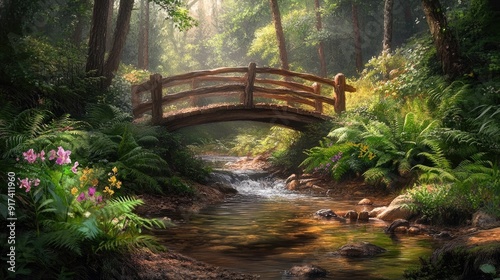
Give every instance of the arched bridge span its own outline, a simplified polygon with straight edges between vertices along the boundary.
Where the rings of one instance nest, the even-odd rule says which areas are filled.
[[[354,92],[354,88],[345,83],[345,78],[343,74],[337,74],[333,80],[328,79],[309,74],[296,72],[273,68],[257,67],[253,62],[247,67],[225,68],[197,71],[164,78],[159,74],[150,75],[150,80],[138,85],[132,85],[132,102],[134,119],[142,118],[150,112],[152,124],[165,126],[168,130],[172,131],[185,127],[208,123],[231,121],[254,121],[265,122],[285,126],[300,130],[309,124],[331,119],[333,111],[338,114],[345,110],[345,91]],[[333,96],[322,95],[322,87],[330,87]]]

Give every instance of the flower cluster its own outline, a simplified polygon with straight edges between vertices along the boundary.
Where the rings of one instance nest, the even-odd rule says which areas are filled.
[[[369,151],[369,146],[365,144],[361,143],[350,143],[350,145],[355,147],[359,147],[360,152],[359,153],[358,158],[362,158],[367,157],[370,161],[374,159],[376,156],[373,152]]]
[[[343,153],[341,152],[338,153],[330,158],[328,162],[320,164],[320,165],[314,168],[314,172],[318,172],[323,173],[321,172],[328,173],[331,169],[335,168],[336,164],[342,157]]]
[[[49,156],[48,161],[55,161],[56,164],[59,165],[71,164],[71,158],[70,160],[71,150],[64,150],[60,145],[57,150],[53,150],[49,151]],[[42,162],[46,162],[46,154],[44,150],[40,151],[41,152],[37,153],[32,148],[27,151],[23,152],[23,156],[26,161],[30,164],[35,164],[38,158]],[[26,192],[30,192],[32,186],[37,186],[41,183],[39,178],[31,179],[27,178],[23,179],[18,178],[19,182],[19,188],[25,188]],[[80,164],[76,161],[71,169],[73,173],[77,174],[77,166]]]
[[[109,196],[111,196],[115,193],[114,192],[113,188],[120,189],[121,187],[122,182],[117,179],[116,176],[118,172],[118,170],[115,166],[112,170],[112,173],[107,174],[110,176],[108,180],[109,185],[105,186],[103,193],[108,193]]]
[[[101,203],[103,198],[102,195],[96,195],[96,187],[92,187],[88,188],[87,192],[82,192],[77,196],[76,200],[79,202],[85,201],[85,200],[93,202],[97,204]]]

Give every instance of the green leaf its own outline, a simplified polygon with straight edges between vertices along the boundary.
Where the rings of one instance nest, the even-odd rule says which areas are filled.
[[[489,264],[483,264],[479,267],[481,271],[487,274],[494,275],[496,274],[496,269],[493,265]]]

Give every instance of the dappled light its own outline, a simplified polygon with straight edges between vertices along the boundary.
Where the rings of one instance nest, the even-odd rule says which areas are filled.
[[[0,279],[170,279],[174,280],[333,279],[497,279],[500,275],[500,105],[500,3],[492,0],[447,1],[267,0],[118,0],[24,1],[0,0],[0,172],[1,260]]]

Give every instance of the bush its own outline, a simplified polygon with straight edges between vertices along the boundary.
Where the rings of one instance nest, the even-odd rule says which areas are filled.
[[[60,146],[49,151],[28,149],[14,167],[17,179],[16,183],[23,192],[15,193],[17,225],[22,229],[17,237],[20,242],[15,247],[23,252],[16,261],[16,273],[10,273],[9,277],[21,277],[29,275],[30,279],[38,279],[73,277],[91,278],[92,272],[86,271],[86,266],[93,262],[88,256],[98,256],[103,252],[118,252],[144,246],[154,249],[162,248],[153,237],[142,234],[142,228],[165,227],[160,220],[141,218],[132,211],[136,206],[141,205],[143,201],[128,197],[115,197],[115,190],[122,189],[122,184],[117,178],[119,171],[116,167],[111,170],[100,170],[80,167],[78,161],[72,162],[72,152]],[[5,198],[14,199],[12,191],[7,197],[3,194],[2,209],[7,209]],[[1,212],[5,219],[13,215]],[[82,270],[86,273],[81,275]]]

